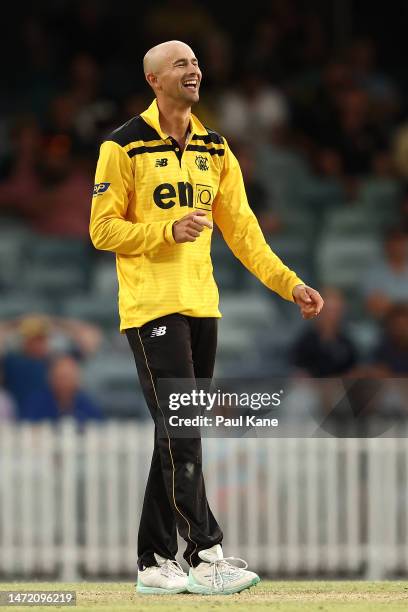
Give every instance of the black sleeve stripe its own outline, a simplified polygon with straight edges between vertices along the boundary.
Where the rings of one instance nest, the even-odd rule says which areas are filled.
[[[149,146],[151,147],[145,146],[141,146],[130,149],[127,154],[131,158],[137,155],[145,153],[154,153],[171,151],[173,150],[173,146],[169,144],[162,144],[164,145]]]
[[[200,140],[204,142],[206,144],[214,143],[215,144],[224,144],[224,140],[222,136],[216,132],[206,127],[208,134],[204,136],[194,135],[191,140]]]
[[[216,155],[223,156],[225,152],[224,149],[208,148],[207,146],[203,145],[188,145],[186,149],[187,150],[191,151],[206,152],[210,154],[211,155]]]

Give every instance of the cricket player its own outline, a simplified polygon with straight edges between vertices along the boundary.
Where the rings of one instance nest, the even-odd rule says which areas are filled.
[[[138,537],[138,572],[137,591],[143,593],[178,593],[186,591],[205,594],[236,593],[259,582],[257,574],[232,564],[233,558],[224,558],[221,544],[224,535],[208,504],[202,470],[201,440],[158,436],[157,422],[161,409],[157,389],[158,379],[212,379],[217,339],[217,321],[220,316],[218,290],[214,280],[210,252],[213,222],[219,227],[226,242],[243,265],[271,290],[298,305],[304,318],[316,317],[324,304],[317,291],[309,287],[272,252],[248,203],[238,161],[221,135],[203,125],[191,112],[191,107],[198,102],[202,76],[197,59],[189,46],[180,41],[169,41],[153,47],[144,56],[144,74],[156,97],[149,108],[111,133],[101,146],[97,166],[90,226],[91,239],[96,248],[116,253],[119,293],[120,329],[127,337],[134,356],[140,381],[148,407],[155,423],[155,444],[144,499]],[[186,542],[185,558],[190,567],[188,576],[175,559],[177,551],[177,530]]]

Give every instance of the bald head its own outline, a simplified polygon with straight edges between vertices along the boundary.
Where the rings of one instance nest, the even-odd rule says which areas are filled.
[[[160,44],[150,49],[146,54],[143,61],[144,72],[147,81],[154,91],[159,103],[173,103],[180,106],[190,106],[199,101],[199,91],[202,75],[193,51],[188,45],[180,41],[172,40]]]
[[[162,68],[170,63],[179,56],[182,57],[193,54],[192,49],[186,44],[180,41],[172,40],[156,45],[147,52],[143,60],[143,65],[145,76],[146,76],[150,73],[156,74],[160,72]]]

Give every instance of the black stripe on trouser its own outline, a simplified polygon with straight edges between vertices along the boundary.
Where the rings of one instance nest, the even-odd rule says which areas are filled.
[[[200,562],[198,552],[221,542],[223,534],[214,517],[208,504],[202,470],[201,439],[174,438],[158,436],[156,427],[154,452],[146,489],[138,535],[138,567],[155,565],[154,552],[166,558],[174,558],[177,550],[176,525],[180,534],[188,543],[183,557],[194,567]],[[216,348],[217,318],[197,318],[176,314],[172,314],[150,321],[141,327],[125,330],[135,358],[139,378],[150,413],[157,424],[161,409],[157,394],[157,379],[162,378],[212,378]],[[153,328],[166,325],[166,334],[151,337]]]

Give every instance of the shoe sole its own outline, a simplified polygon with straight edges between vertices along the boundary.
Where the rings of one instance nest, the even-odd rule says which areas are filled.
[[[197,594],[206,595],[227,595],[237,593],[247,589],[255,585],[261,581],[258,575],[249,582],[249,583],[220,591],[215,591],[210,588],[203,585],[197,584],[190,574],[189,579],[187,586],[188,592]]]
[[[181,588],[168,589],[157,587],[150,587],[138,584],[136,586],[136,592],[142,594],[161,595],[178,594],[187,592],[187,587]]]

